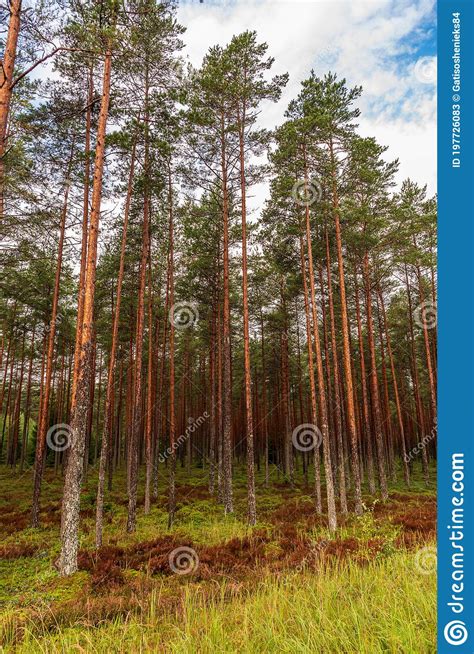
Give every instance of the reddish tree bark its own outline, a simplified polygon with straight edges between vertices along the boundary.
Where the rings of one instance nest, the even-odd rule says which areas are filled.
[[[371,398],[374,420],[375,441],[377,450],[378,475],[381,494],[383,500],[388,499],[388,494],[385,464],[385,452],[383,435],[377,374],[377,365],[375,349],[375,342],[373,328],[371,286],[368,253],[364,255],[363,266],[366,301],[367,331],[370,362],[370,367],[369,374],[371,393]]]
[[[326,226],[325,233],[326,255],[326,268],[328,288],[328,301],[329,307],[332,357],[334,380],[335,413],[336,433],[338,459],[339,495],[341,511],[345,515],[348,511],[346,489],[345,466],[343,441],[342,418],[342,406],[340,392],[340,382],[339,367],[337,347],[334,304],[332,286],[331,261],[328,230]]]
[[[170,322],[169,341],[169,439],[170,454],[169,475],[168,520],[168,529],[172,526],[174,519],[176,508],[176,457],[175,434],[176,427],[175,408],[175,330],[174,319],[172,315]],[[170,311],[173,312],[174,300],[174,222],[173,199],[170,164],[169,163],[168,174],[168,192],[169,214],[169,295]]]
[[[44,388],[38,421],[37,437],[33,484],[33,496],[31,522],[33,527],[39,527],[39,503],[44,465],[47,431],[47,422],[48,416],[54,353],[56,326],[58,315],[58,309],[65,231],[70,186],[70,182],[74,148],[73,142],[65,180],[66,187],[64,194],[63,205],[61,214],[57,262],[52,303],[51,317],[49,327]]]
[[[363,511],[362,500],[358,448],[358,436],[354,400],[353,378],[351,365],[350,344],[349,325],[347,308],[344,265],[339,211],[339,198],[337,188],[335,155],[332,141],[330,141],[330,149],[332,184],[332,196],[333,214],[335,226],[337,258],[338,263],[339,283],[343,345],[343,358],[347,408],[346,413],[346,418],[351,447],[351,457],[354,486],[355,506],[355,513],[360,515]]]
[[[221,467],[222,491],[222,497],[226,514],[233,512],[232,465],[232,381],[231,372],[230,293],[229,270],[229,208],[227,174],[227,161],[225,143],[225,130],[224,113],[222,109],[221,118],[221,153],[223,234],[223,332],[222,355],[223,370],[222,377],[222,395],[223,401],[222,405],[223,425]]]
[[[311,413],[311,421],[313,425],[317,425],[317,406],[314,367],[311,323],[308,294],[307,279],[303,237],[300,233],[300,251],[301,267],[303,283],[303,291],[305,315],[308,358],[308,368],[310,387]],[[314,447],[313,453],[315,477],[314,482],[315,490],[316,510],[318,514],[322,513],[321,487],[320,476],[320,460],[319,447]]]
[[[109,45],[105,56],[102,94],[97,133],[94,169],[94,178],[88,239],[86,272],[84,280],[84,308],[82,322],[80,350],[76,354],[78,361],[77,379],[71,401],[71,413],[72,443],[69,451],[65,474],[61,521],[61,552],[59,562],[59,570],[62,575],[72,575],[77,569],[77,561],[80,501],[80,492],[82,483],[88,401],[88,394],[92,348],[92,325],[95,289],[98,231],[99,226],[105,151],[105,137],[109,108],[112,54]]]
[[[313,262],[311,234],[309,205],[307,202],[305,210],[306,240],[306,245],[308,257],[308,268],[310,284],[310,304],[312,312],[313,330],[313,334],[315,349],[316,367],[318,383],[319,407],[319,413],[321,421],[321,426],[324,466],[326,482],[326,493],[328,509],[328,525],[331,532],[335,531],[337,524],[337,520],[330,448],[329,426],[328,422],[327,405],[322,358],[316,306],[315,281]],[[305,187],[308,188],[308,174],[306,162],[306,152],[303,144],[304,170]]]
[[[407,456],[406,439],[400,397],[393,353],[387,320],[383,297],[380,287],[379,290],[379,295],[385,334],[392,378],[393,387],[395,399],[401,447],[402,461],[405,482],[408,487],[410,484],[410,477]]]
[[[128,227],[130,209],[135,165],[136,140],[134,140],[132,148],[123,223],[119,268],[117,280],[117,288],[112,333],[111,349],[109,360],[104,412],[104,421],[100,456],[98,484],[96,507],[96,547],[100,547],[102,543],[103,519],[103,508],[106,470],[109,457],[110,438],[112,427],[112,403],[117,350],[123,280],[125,264],[125,257]]]
[[[4,168],[4,160],[6,152],[8,121],[12,92],[13,75],[17,51],[17,47],[20,28],[22,5],[22,0],[12,0],[8,3],[10,14],[4,56],[0,68],[0,222],[4,218],[4,181],[5,177]]]

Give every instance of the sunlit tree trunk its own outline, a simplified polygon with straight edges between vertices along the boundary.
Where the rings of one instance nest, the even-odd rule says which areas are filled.
[[[91,166],[90,159],[91,149],[90,145],[91,139],[92,106],[93,92],[93,70],[91,65],[89,71],[86,116],[84,159],[84,178],[83,199],[81,252],[80,267],[78,289],[78,298],[76,328],[75,337],[74,362],[74,368],[71,393],[72,401],[71,410],[74,410],[74,405],[76,394],[76,390],[75,386],[78,378],[80,357],[79,356],[82,334],[85,290],[85,279],[87,260],[88,228],[89,222],[90,171]]]

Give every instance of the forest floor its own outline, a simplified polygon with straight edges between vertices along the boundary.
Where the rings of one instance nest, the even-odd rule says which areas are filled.
[[[375,654],[381,653],[426,654],[435,652],[436,579],[435,568],[436,501],[434,480],[428,489],[416,471],[409,491],[401,481],[392,483],[389,500],[385,503],[364,495],[365,514],[343,518],[335,536],[328,533],[324,518],[316,515],[310,487],[301,479],[292,488],[273,472],[267,489],[261,474],[257,478],[258,525],[250,529],[246,524],[246,487],[243,472],[235,477],[235,513],[227,517],[208,491],[205,472],[194,469],[191,476],[179,468],[177,480],[177,512],[173,528],[167,529],[167,498],[164,478],[160,479],[160,494],[149,515],[143,515],[143,496],[140,501],[136,533],[126,534],[127,507],[124,475],[118,474],[107,500],[103,547],[97,556],[94,548],[96,471],[91,469],[83,489],[81,543],[78,573],[70,578],[60,578],[54,566],[59,550],[61,478],[48,470],[44,480],[40,529],[29,528],[32,487],[31,470],[22,475],[2,472],[0,479],[1,502],[0,507],[0,629],[3,652],[98,652],[258,653],[263,652]],[[194,565],[190,574],[176,574],[170,565],[170,554],[179,548],[193,548]]]

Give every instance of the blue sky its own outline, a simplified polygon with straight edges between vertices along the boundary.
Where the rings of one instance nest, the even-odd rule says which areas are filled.
[[[198,65],[210,45],[227,43],[234,34],[249,29],[255,29],[261,40],[269,43],[269,53],[275,57],[274,73],[288,72],[291,79],[278,105],[267,106],[262,114],[262,124],[269,128],[281,122],[288,101],[298,93],[300,83],[312,68],[321,75],[331,69],[347,79],[348,83],[362,85],[364,92],[359,105],[361,109],[360,132],[366,136],[375,136],[380,143],[388,146],[387,159],[400,158],[399,183],[408,176],[421,184],[427,183],[430,194],[436,191],[436,8],[434,0],[380,0],[341,2],[337,1],[289,0],[210,1],[187,0],[179,2],[178,19],[188,30],[183,37],[186,44],[184,53],[194,65]],[[256,208],[261,204],[265,191],[264,187],[255,196]]]

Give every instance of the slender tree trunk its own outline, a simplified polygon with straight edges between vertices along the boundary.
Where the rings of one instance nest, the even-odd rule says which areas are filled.
[[[413,322],[413,308],[411,296],[411,292],[407,266],[405,264],[405,278],[407,290],[408,304],[408,319],[410,340],[411,360],[411,370],[416,411],[418,422],[418,437],[420,442],[425,437],[425,422],[423,414],[423,409],[420,392],[417,361],[415,347],[415,342]],[[427,485],[429,482],[429,472],[426,448],[422,446],[422,465],[425,482]]]
[[[268,430],[267,407],[267,391],[266,366],[265,345],[264,328],[263,313],[261,309],[260,313],[261,335],[261,347],[262,369],[262,408],[263,418],[262,418],[264,438],[264,446],[265,450],[264,454],[265,460],[265,484],[267,488],[269,484],[269,439]]]
[[[89,382],[89,397],[87,419],[86,439],[84,455],[84,478],[87,479],[87,476],[89,467],[90,449],[92,437],[93,410],[94,406],[95,396],[97,352],[97,334],[95,328],[93,329],[92,348],[92,353],[91,372]]]
[[[214,496],[216,477],[216,450],[217,438],[216,409],[216,326],[218,307],[214,291],[213,298],[209,354],[210,411],[209,451],[209,493]]]
[[[133,391],[133,418],[130,445],[129,501],[128,506],[127,532],[134,532],[136,528],[136,514],[139,468],[139,460],[140,438],[142,419],[142,396],[143,392],[142,373],[143,349],[145,291],[149,250],[150,228],[150,179],[149,156],[149,96],[148,66],[145,71],[144,127],[145,133],[144,174],[144,201],[142,239],[142,248],[139,273],[139,282],[135,346],[135,371]]]
[[[74,150],[74,142],[71,149],[65,182],[65,189],[61,217],[55,281],[48,337],[48,344],[46,360],[46,374],[43,394],[38,423],[33,484],[33,496],[31,522],[36,529],[39,525],[39,506],[41,487],[44,465],[47,431],[47,424],[53,364],[54,350],[60,286],[66,220],[68,208],[68,202],[71,180],[71,173]]]
[[[182,434],[186,434],[186,430],[188,426],[190,417],[192,419],[192,398],[189,398],[189,405],[187,401],[187,381],[192,373],[190,370],[189,356],[189,344],[187,334],[185,338],[184,371],[183,382],[182,386],[183,390],[183,423]],[[192,456],[192,434],[188,433],[185,444],[186,446],[186,453],[185,457],[186,461],[186,471],[189,476],[191,472]],[[189,384],[189,390],[191,387]]]
[[[217,495],[220,502],[223,502],[224,498],[223,449],[223,339],[221,326],[223,322],[221,308],[218,301],[217,330],[217,403],[216,412],[217,434],[217,485],[218,491]]]
[[[385,435],[388,469],[391,481],[396,481],[395,455],[394,450],[395,447],[391,412],[388,385],[386,361],[381,312],[378,299],[376,296],[377,315],[379,331],[382,380],[384,409],[383,414],[383,425],[386,425]],[[377,288],[375,294],[377,295]]]
[[[57,423],[59,424],[63,422],[63,405],[64,383],[65,357],[65,352],[64,350],[61,356],[61,361],[60,372],[57,386],[56,397],[57,416],[56,419]],[[59,467],[60,459],[60,452],[56,451],[54,459],[54,474],[56,475]]]
[[[31,401],[31,385],[33,365],[34,355],[35,336],[36,324],[34,324],[33,327],[30,348],[30,354],[27,381],[27,389],[24,410],[24,417],[23,432],[21,454],[20,471],[22,474],[24,467],[26,458],[28,442],[29,428],[30,403]]]
[[[396,405],[397,415],[402,453],[402,462],[405,482],[408,487],[410,484],[410,478],[407,457],[406,439],[403,419],[399,391],[391,342],[387,321],[383,297],[380,287],[379,289],[379,295],[386,341],[389,359]]]
[[[313,330],[313,334],[315,349],[317,380],[318,378],[319,411],[321,426],[324,465],[326,482],[326,492],[328,508],[328,524],[330,532],[334,532],[337,526],[337,520],[335,500],[334,485],[332,474],[332,465],[330,451],[329,430],[326,395],[324,377],[316,304],[315,281],[312,251],[309,204],[306,204],[306,236],[308,259],[308,266],[310,285],[310,303],[312,312]],[[305,183],[307,187],[308,182],[306,164],[305,167]],[[317,442],[316,447],[320,446]]]
[[[176,508],[176,457],[175,434],[176,427],[175,410],[175,327],[173,318],[170,322],[169,345],[169,402],[170,406],[169,431],[170,462],[169,467],[169,486],[168,509],[168,530],[173,525]],[[168,167],[168,192],[169,214],[169,300],[171,313],[173,312],[174,298],[174,220],[173,197],[171,179],[171,166],[169,162]]]
[[[169,302],[170,276],[169,254],[168,252],[167,265],[167,280],[165,298],[163,334],[162,349],[161,353],[158,392],[158,400],[160,403],[160,408],[162,408],[163,391],[165,371],[166,351],[166,347],[168,336],[168,326],[169,322],[168,318],[170,309]],[[156,500],[158,496],[158,466],[159,456],[160,436],[162,432],[160,426],[162,422],[161,417],[158,421],[158,425],[156,437],[154,474],[153,487],[153,494]]]
[[[102,395],[102,383],[103,361],[103,355],[102,350],[100,350],[99,361],[99,371],[98,390],[98,394],[96,412],[95,436],[94,440],[94,444],[93,465],[95,466],[98,456],[98,446],[100,426],[101,405]]]
[[[0,414],[4,406],[3,405],[4,396],[6,385],[6,380],[8,375],[8,371],[10,362],[10,358],[12,347],[14,341],[13,336],[8,340],[8,345],[6,357],[5,362],[4,372],[2,384],[2,390],[0,396]],[[14,312],[13,319],[16,317]]]
[[[81,345],[83,322],[84,303],[85,293],[85,280],[87,261],[88,229],[89,213],[90,177],[91,132],[93,89],[93,70],[91,65],[89,70],[85,136],[84,163],[84,176],[82,230],[81,253],[78,293],[77,319],[76,324],[74,358],[74,367],[71,394],[72,402],[75,402],[76,392],[75,386],[79,376],[79,363],[80,359],[79,354]],[[73,404],[70,411],[74,410]]]
[[[287,313],[284,295],[283,282],[280,280],[280,288],[282,312],[284,325],[280,337],[281,385],[282,397],[283,431],[283,451],[284,471],[286,479],[293,485],[294,481],[293,474],[293,462],[292,439],[290,409],[290,391],[289,374],[288,349]]]
[[[13,376],[15,360],[15,352],[13,348],[10,366],[10,373],[8,387],[7,395],[5,412],[3,418],[2,431],[2,435],[0,447],[0,458],[2,454],[7,420],[10,409],[10,402],[13,386]],[[8,457],[8,448],[7,450],[7,459]]]
[[[431,348],[425,311],[420,312],[421,315],[423,336],[425,348],[427,369],[429,383],[431,406],[433,417],[436,418],[437,409],[436,386],[434,371],[432,360]],[[423,283],[420,267],[416,266],[420,304],[422,307],[424,304],[424,298]]]
[[[337,524],[337,519],[330,447],[329,427],[323,365],[317,315],[315,285],[315,279],[313,261],[309,204],[306,203],[305,211],[306,243],[308,258],[308,268],[310,284],[310,304],[312,313],[313,331],[315,349],[317,380],[318,378],[319,411],[321,426],[324,465],[326,482],[326,493],[328,508],[328,525],[331,532],[335,531]],[[308,197],[308,174],[305,144],[303,144],[304,174],[306,193]]]
[[[366,252],[363,262],[364,280],[366,299],[367,331],[370,362],[370,367],[369,376],[371,388],[371,398],[373,411],[374,421],[375,440],[377,451],[377,456],[378,472],[381,495],[383,500],[388,499],[388,494],[385,464],[385,452],[383,435],[377,374],[377,365],[375,349],[375,342],[373,328],[371,287],[368,255]]]
[[[335,317],[332,285],[331,262],[328,231],[326,226],[325,232],[326,250],[326,267],[328,287],[328,298],[330,318],[331,344],[333,363],[334,381],[336,429],[338,460],[339,492],[341,511],[343,514],[347,514],[348,510],[346,492],[345,466],[343,441],[342,418],[342,406],[340,392],[340,382],[339,367],[336,336]]]
[[[242,115],[238,117],[239,129],[240,171],[241,203],[242,231],[242,266],[243,312],[244,361],[245,393],[246,421],[247,453],[247,478],[248,520],[250,525],[256,524],[257,519],[256,508],[255,485],[254,438],[252,407],[252,389],[249,334],[248,280],[247,265],[247,220],[246,197],[246,179],[244,145],[245,107],[244,103]]]
[[[18,451],[18,446],[20,415],[22,392],[24,373],[25,349],[25,343],[26,333],[24,331],[22,341],[20,371],[15,404],[13,414],[13,428],[11,453],[10,462],[14,469],[16,466]]]
[[[338,264],[340,298],[343,346],[343,359],[346,390],[346,402],[347,406],[346,419],[350,439],[355,502],[355,514],[363,513],[358,447],[358,439],[354,400],[354,395],[350,348],[349,325],[347,309],[344,266],[339,211],[339,200],[337,188],[335,156],[333,150],[333,145],[331,140],[330,150],[332,173],[332,193],[333,211],[335,226],[337,258]]]
[[[148,354],[147,387],[146,412],[145,423],[145,455],[146,469],[145,492],[144,511],[146,515],[150,512],[151,498],[152,464],[153,464],[152,451],[152,436],[153,414],[153,309],[152,286],[151,263],[151,240],[150,238],[149,261],[148,290]]]
[[[221,118],[221,161],[223,205],[223,343],[222,347],[223,369],[222,381],[223,391],[223,425],[222,448],[222,491],[225,514],[233,513],[232,462],[232,389],[231,366],[230,319],[230,292],[229,269],[229,210],[227,180],[227,167],[225,143],[225,132],[224,115],[222,111]]]
[[[108,490],[111,491],[113,482],[113,471],[121,464],[122,460],[121,427],[121,423],[123,400],[123,386],[124,376],[123,372],[124,364],[123,355],[120,351],[119,356],[120,363],[119,374],[118,402],[117,411],[115,422],[115,434],[110,434],[114,436],[115,448],[114,452],[111,447],[109,447],[108,466]],[[111,408],[111,415],[113,421],[113,411]],[[111,398],[114,399],[114,393]]]
[[[376,491],[375,482],[372,437],[372,433],[367,384],[367,374],[365,362],[364,341],[362,331],[361,317],[359,295],[359,290],[357,282],[357,271],[354,272],[355,299],[358,335],[360,372],[362,393],[362,408],[365,438],[367,453],[367,475],[370,494],[375,494]]]
[[[8,121],[12,92],[12,86],[18,39],[20,30],[20,26],[22,6],[22,0],[10,0],[8,4],[10,13],[4,56],[0,68],[0,223],[3,219],[4,215],[4,194],[5,172],[5,165],[4,161],[7,150],[7,137]]]
[[[72,575],[77,569],[77,555],[79,540],[80,491],[82,482],[88,400],[88,393],[92,348],[92,324],[94,304],[98,232],[99,225],[105,150],[106,128],[109,108],[112,54],[109,45],[105,57],[102,96],[98,123],[94,169],[94,179],[87,251],[87,263],[84,281],[84,308],[82,322],[80,350],[76,354],[78,361],[77,379],[71,401],[71,413],[72,443],[68,453],[63,496],[61,524],[61,552],[59,562],[59,570],[62,575]]]
[[[100,547],[102,543],[103,523],[103,512],[105,481],[109,452],[113,416],[111,411],[114,385],[114,377],[118,340],[118,333],[125,262],[125,257],[128,227],[134,175],[136,144],[134,139],[131,156],[126,200],[125,204],[119,268],[117,283],[116,301],[113,322],[111,349],[109,361],[104,413],[104,421],[99,466],[99,473],[96,506],[96,547]]]
[[[317,406],[313,354],[313,348],[311,332],[311,322],[308,295],[306,265],[305,261],[303,236],[300,233],[300,250],[301,266],[303,282],[303,290],[305,314],[308,357],[308,368],[310,387],[311,411],[311,420],[313,425],[317,425]],[[314,447],[313,452],[315,476],[314,482],[315,490],[316,510],[318,514],[322,513],[321,485],[320,480],[320,460],[319,447]]]

